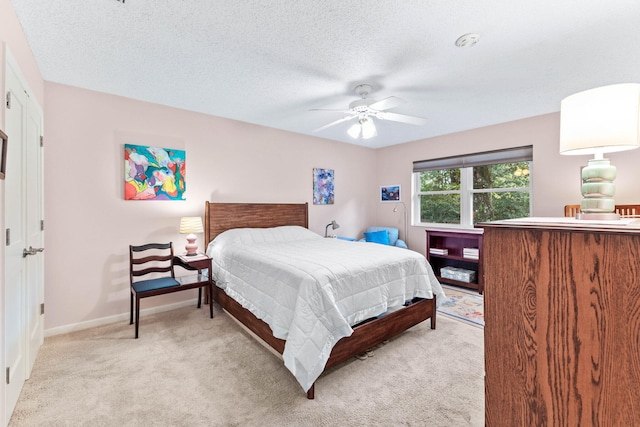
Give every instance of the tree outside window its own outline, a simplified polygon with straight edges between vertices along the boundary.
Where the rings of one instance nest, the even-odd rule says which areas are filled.
[[[419,223],[457,224],[470,227],[476,223],[531,216],[531,173],[532,161],[518,161],[458,168],[430,170],[414,173],[416,191],[414,193],[419,210],[418,215]]]

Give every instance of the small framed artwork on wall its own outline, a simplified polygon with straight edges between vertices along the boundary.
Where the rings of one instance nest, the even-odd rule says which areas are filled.
[[[334,169],[313,168],[313,203],[316,205],[334,204]]]
[[[387,185],[380,187],[380,202],[399,202],[401,199],[400,195],[401,195],[401,185]]]
[[[0,179],[5,179],[7,151],[8,137],[1,129],[0,132],[0,145],[1,143],[0,152]]]

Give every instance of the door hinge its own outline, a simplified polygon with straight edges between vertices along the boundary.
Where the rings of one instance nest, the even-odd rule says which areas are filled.
[[[11,92],[9,91],[7,91],[6,96],[6,107],[7,109],[11,109]]]
[[[44,137],[42,136],[40,136],[40,147],[43,147],[44,145]]]
[[[41,225],[40,223],[41,231],[44,231],[44,220],[41,220]]]
[[[45,304],[43,303],[41,303],[40,308],[40,314],[43,315],[45,311]]]
[[[8,227],[6,230],[6,235],[5,239],[6,243],[6,246],[9,246],[10,244],[10,230]]]
[[[6,383],[7,385],[10,384],[10,367],[6,367]]]

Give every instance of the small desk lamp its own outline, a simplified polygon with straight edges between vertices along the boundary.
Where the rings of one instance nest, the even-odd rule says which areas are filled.
[[[327,225],[325,228],[325,233],[324,237],[328,237],[328,228],[331,226],[333,230],[334,230],[340,227],[340,226],[334,219],[331,223],[327,224]]]
[[[202,221],[200,217],[182,217],[180,221],[180,234],[187,234],[186,238],[188,243],[185,247],[187,256],[193,256],[197,255],[198,246],[196,243],[196,238],[195,233],[204,233]]]
[[[617,84],[588,90],[566,97],[561,103],[560,154],[577,155],[594,154],[594,159],[588,161],[588,165],[582,169],[582,191],[581,212],[575,218],[582,219],[619,219],[619,215],[614,213],[615,207],[613,196],[615,192],[614,180],[616,176],[616,167],[610,164],[610,160],[603,157],[604,153],[634,149],[640,147],[640,84]]]

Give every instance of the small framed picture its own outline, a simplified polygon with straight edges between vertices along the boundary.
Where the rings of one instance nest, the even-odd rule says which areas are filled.
[[[401,185],[387,185],[380,187],[380,202],[399,202],[401,199],[400,195],[401,195]]]
[[[0,129],[0,145],[1,143],[0,152],[0,179],[5,179],[6,167],[7,150],[8,138],[6,134]]]

